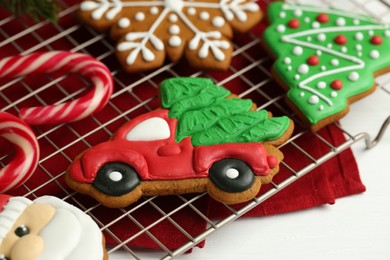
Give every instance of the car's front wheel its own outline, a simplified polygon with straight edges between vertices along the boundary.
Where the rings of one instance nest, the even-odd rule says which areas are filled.
[[[240,160],[232,158],[228,158],[215,162],[209,170],[209,177],[215,186],[219,189],[226,192],[231,193],[243,192],[251,188],[255,180],[254,174],[251,168],[244,162]]]
[[[99,171],[98,171],[93,183],[93,186],[102,192],[108,195],[113,196],[120,196],[131,192],[140,184],[140,180],[138,175],[136,171],[130,166],[126,164],[118,162],[106,163]]]

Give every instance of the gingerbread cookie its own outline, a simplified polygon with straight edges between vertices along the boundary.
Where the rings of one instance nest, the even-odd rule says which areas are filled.
[[[116,48],[116,54],[124,69],[128,72],[138,72],[157,68],[163,65],[166,58],[176,63],[183,55],[194,68],[221,70],[226,70],[230,64],[233,48],[230,40],[233,35],[233,31],[241,33],[249,31],[253,26],[259,22],[262,16],[259,6],[255,3],[248,0],[237,1],[233,0],[195,0],[191,1],[183,0],[162,0],[150,1],[128,0],[87,0],[80,4],[80,16],[83,21],[100,32],[110,29],[111,37],[118,42]]]
[[[76,259],[97,260],[108,259],[107,253],[105,249],[105,241],[101,231],[94,221],[87,215],[79,209],[55,197],[49,196],[44,196],[32,201],[23,197],[12,197],[0,194],[0,259],[26,259],[54,260]]]
[[[266,48],[276,59],[273,68],[273,73],[278,82],[288,91],[287,101],[313,132],[343,117],[349,111],[349,104],[371,93],[375,88],[374,77],[389,71],[390,61],[390,30],[388,25],[378,23],[373,18],[334,9],[325,9],[321,7],[298,5],[277,2],[269,5],[268,12],[268,17],[271,24],[264,33],[263,41]]]
[[[82,153],[72,164],[65,175],[67,184],[78,192],[89,194],[108,207],[123,207],[138,200],[142,195],[151,196],[190,193],[207,191],[216,200],[230,204],[246,201],[256,196],[259,191],[261,184],[270,182],[279,169],[279,164],[283,157],[282,153],[273,146],[285,142],[292,133],[293,123],[287,116],[271,117],[270,113],[264,110],[254,111],[253,101],[236,98],[227,90],[213,84],[211,80],[198,78],[172,78],[164,81],[160,87],[161,108],[134,118],[119,129],[112,140],[100,144]]]

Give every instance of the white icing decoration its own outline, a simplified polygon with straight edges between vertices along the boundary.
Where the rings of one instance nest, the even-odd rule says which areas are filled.
[[[181,0],[164,0],[163,2],[166,8],[170,9],[169,10],[178,13],[176,12],[181,12],[182,9],[184,5],[184,2]],[[151,4],[153,4],[152,2]]]
[[[333,46],[331,43],[328,43],[327,46],[330,50]]]
[[[286,64],[290,64],[291,62],[291,58],[290,57],[286,57],[284,60],[285,65]]]
[[[322,51],[321,50],[317,50],[316,53],[319,57],[320,56],[322,55]]]
[[[318,111],[322,111],[324,108],[323,104],[322,106],[321,104],[318,109],[320,110]]]
[[[354,71],[350,73],[348,77],[349,80],[353,81],[357,81],[359,78],[359,74],[355,71]]]
[[[302,11],[301,9],[297,9],[294,11],[294,15],[299,17],[300,16],[301,16],[303,12]]]
[[[330,94],[330,96],[334,98],[334,97],[338,97],[336,96],[338,95],[336,91],[332,91]]]
[[[221,27],[225,24],[225,20],[221,17],[219,16],[215,16],[217,17],[214,17],[212,21],[212,25],[216,27]]]
[[[374,35],[374,31],[373,30],[369,30],[368,33],[371,37],[372,36]]]
[[[309,35],[307,38],[307,42],[308,40],[310,42],[312,39],[311,35],[310,37]]]
[[[361,51],[363,48],[364,47],[360,44],[357,44],[355,47],[355,48],[357,51]]]
[[[117,182],[120,181],[123,177],[122,173],[121,173],[117,171],[114,171],[110,172],[108,176],[110,180],[115,181],[113,182]]]
[[[358,52],[358,55],[359,57],[362,56],[362,52]]]
[[[159,13],[159,9],[155,6],[154,6],[150,8],[150,14],[151,14],[155,15]]]
[[[301,74],[307,74],[309,71],[309,66],[306,64],[301,64],[298,68],[298,72]]]
[[[299,80],[300,79],[300,75],[296,74],[294,77],[295,80]]]
[[[341,49],[341,51],[345,53],[346,51],[347,53],[347,47],[346,46],[342,46]]]
[[[364,35],[360,32],[357,32],[355,35],[355,39],[360,41],[364,39]]]
[[[354,25],[359,25],[360,23],[361,22],[357,19],[354,19],[353,22]]]
[[[284,12],[280,12],[279,16],[281,17],[279,18],[285,18],[286,17],[286,13]]]
[[[312,24],[312,28],[316,29],[320,28],[320,23],[318,21],[314,21]]]
[[[384,34],[385,34],[386,37],[390,37],[390,30],[385,30]]]
[[[178,20],[178,19],[177,15],[172,13],[171,15],[170,13],[168,20],[173,23],[177,22]]]
[[[324,89],[326,87],[326,83],[323,81],[321,81],[317,83],[317,87],[320,89]]]
[[[121,18],[118,22],[118,26],[121,28],[127,28],[129,27],[131,23],[129,19],[125,17],[123,18]]]
[[[280,24],[280,25],[277,26],[276,29],[277,32],[284,32],[286,28],[285,25]]]
[[[376,59],[380,57],[380,54],[378,50],[372,50],[369,55],[370,55],[371,58]]]
[[[227,178],[228,177],[230,179],[236,179],[239,175],[239,171],[237,169],[233,168],[229,168],[229,170],[228,168],[225,174]]]
[[[180,37],[176,35],[173,35],[175,36],[171,36],[169,39],[169,40],[168,44],[172,47],[175,47],[180,46],[182,42]]]
[[[304,92],[300,92],[299,96],[300,94],[300,97],[304,97],[305,95],[305,93]]]
[[[137,12],[135,15],[135,20],[138,21],[143,21],[145,18],[145,14],[142,12]]]
[[[341,17],[340,17],[336,19],[336,25],[339,26],[344,26],[346,23],[345,19]]]
[[[177,25],[171,25],[169,28],[169,33],[173,35],[179,34],[180,32],[180,27]]]
[[[205,11],[202,11],[199,16],[201,20],[208,20],[210,17],[209,13]]]
[[[287,65],[287,70],[290,71],[292,70],[292,66],[290,64],[288,67]]]
[[[299,46],[295,46],[293,49],[293,54],[298,56],[302,54],[303,52],[303,48]]]
[[[187,14],[192,16],[196,14],[196,9],[192,7],[191,7],[187,9]]]
[[[318,41],[323,42],[326,40],[326,35],[324,33],[320,33],[319,35],[318,33],[317,39]]]
[[[339,60],[337,59],[332,59],[330,63],[332,64],[330,65],[337,66],[339,65]]]
[[[146,141],[161,140],[166,139],[170,137],[170,129],[167,121],[159,117],[153,117],[141,122],[129,131],[126,135],[125,139],[129,141]]]
[[[310,22],[310,18],[309,17],[305,17],[304,20],[304,22],[309,23]]]
[[[323,65],[320,67],[322,71],[325,71],[326,70],[326,66]]]
[[[313,95],[308,99],[310,100],[308,100],[310,104],[317,104],[319,101],[319,97],[317,95]]]

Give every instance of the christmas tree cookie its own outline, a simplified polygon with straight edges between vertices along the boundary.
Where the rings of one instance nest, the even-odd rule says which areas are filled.
[[[278,82],[288,91],[286,100],[313,132],[343,117],[349,111],[349,104],[371,93],[375,88],[374,77],[390,70],[390,32],[389,25],[377,23],[373,18],[334,9],[327,9],[311,6],[297,5],[278,2],[269,5],[268,14],[270,25],[264,33],[263,41],[266,48],[276,60],[273,67],[273,72]]]
[[[65,175],[67,184],[76,191],[90,195],[106,206],[113,207],[124,207],[136,201],[143,195],[150,196],[202,192],[206,191],[216,200],[229,204],[243,202],[254,198],[258,193],[262,184],[269,183],[278,171],[283,155],[275,146],[284,143],[290,136],[293,129],[293,123],[287,116],[273,117],[266,110],[257,110],[252,101],[238,98],[222,87],[214,85],[210,79],[194,78],[173,78],[163,81],[160,87],[161,108],[139,116],[131,120],[120,128],[111,140],[97,145],[77,157]]]

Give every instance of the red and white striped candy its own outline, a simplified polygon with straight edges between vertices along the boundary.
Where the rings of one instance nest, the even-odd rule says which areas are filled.
[[[0,112],[0,136],[6,139],[15,146],[16,152],[12,161],[0,170],[0,193],[2,193],[12,189],[18,187],[30,178],[37,166],[39,158],[39,152],[40,150],[36,136],[28,125],[17,117],[5,112]]]
[[[65,51],[50,51],[52,52],[37,53],[8,57],[0,60],[0,78],[6,77],[11,78],[28,75],[59,72],[62,73],[75,73],[83,76],[93,83],[93,88],[83,96],[77,99],[62,104],[27,108],[21,108],[19,116],[30,125],[47,124],[56,124],[74,121],[82,119],[102,109],[108,102],[111,96],[113,89],[113,80],[110,72],[104,64],[92,57],[84,54]]]

